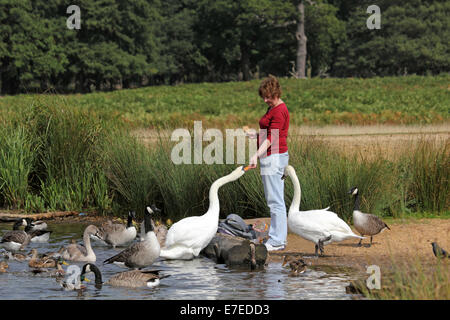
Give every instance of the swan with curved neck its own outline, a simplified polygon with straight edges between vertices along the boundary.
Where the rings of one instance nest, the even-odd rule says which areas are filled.
[[[172,225],[167,234],[166,238],[165,247],[161,249],[160,257],[164,259],[172,259],[189,260],[197,257],[202,249],[206,247],[217,232],[219,218],[220,208],[218,193],[219,188],[227,183],[239,179],[249,168],[240,166],[229,174],[216,180],[210,187],[209,196],[209,207],[207,212],[201,216],[194,216],[185,218]]]
[[[291,231],[305,239],[315,243],[315,254],[318,255],[318,249],[323,255],[323,246],[330,243],[342,241],[351,238],[363,238],[353,233],[353,232],[348,225],[333,212],[326,209],[316,210],[300,211],[301,188],[300,183],[293,167],[289,165],[285,169],[284,175],[290,177],[294,186],[294,196],[288,214],[288,226]]]
[[[96,261],[96,256],[91,246],[90,235],[94,235],[98,233],[98,229],[95,225],[90,225],[84,230],[83,237],[84,247],[77,244],[73,243],[67,246],[61,255],[63,259],[71,261],[75,261],[94,262]]]

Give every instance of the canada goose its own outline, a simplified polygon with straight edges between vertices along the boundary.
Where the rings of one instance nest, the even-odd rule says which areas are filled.
[[[30,236],[31,242],[36,243],[43,243],[48,242],[50,236],[51,230],[39,229],[33,229],[34,225],[33,221],[29,218],[24,218],[27,222],[27,226],[25,228],[25,232],[27,232]]]
[[[128,244],[133,241],[136,237],[137,232],[135,227],[133,224],[133,219],[135,219],[135,212],[133,211],[128,213],[127,225],[119,223],[114,223],[110,220],[99,227],[98,240],[101,240],[110,245],[114,248],[117,246],[122,246]],[[90,238],[97,238],[94,234]]]
[[[0,263],[0,273],[5,273],[9,267],[9,266],[6,262],[2,261]]]
[[[160,256],[165,259],[178,259],[189,260],[197,257],[202,250],[207,246],[217,232],[219,220],[220,205],[219,201],[218,192],[219,188],[227,183],[239,179],[250,167],[240,166],[227,175],[216,180],[211,186],[209,192],[209,208],[207,212],[201,216],[193,216],[185,218],[173,224],[168,231],[166,238],[165,247],[162,248]]]
[[[435,242],[433,242],[431,243],[434,255],[439,258],[450,258],[450,255]]]
[[[294,195],[288,214],[288,226],[291,231],[305,239],[315,243],[315,255],[318,256],[319,249],[323,256],[323,246],[330,243],[342,241],[351,238],[363,238],[353,233],[349,225],[339,218],[337,214],[331,211],[325,210],[316,210],[300,211],[301,191],[300,183],[293,167],[289,165],[285,168],[283,178],[289,176],[294,186]]]
[[[366,213],[362,213],[359,209],[359,192],[357,187],[352,187],[348,193],[355,197],[355,200],[353,212],[353,223],[356,230],[363,236],[367,235],[370,236],[370,247],[372,244],[372,237],[377,234],[381,232],[386,228],[390,230],[387,224],[383,222],[380,218],[375,215]],[[362,239],[361,238],[357,246],[361,246]]]
[[[305,262],[302,258],[295,258],[291,256],[284,256],[282,266],[284,266],[288,263],[291,270],[291,272],[295,275],[297,275],[305,272],[307,268],[307,264]]]
[[[154,287],[159,285],[161,279],[168,277],[170,275],[160,276],[159,274],[159,270],[151,271],[132,270],[118,273],[112,276],[109,280],[104,283],[112,286],[137,288],[138,287]],[[95,273],[95,283],[98,288],[103,284],[101,272],[95,264],[88,263],[83,266],[82,271],[80,277],[83,282],[85,279],[85,275],[91,272]]]
[[[93,225],[89,225],[85,230],[83,234],[83,238],[84,246],[79,245],[75,243],[72,243],[65,247],[61,255],[64,260],[72,261],[76,261],[95,262],[96,260],[96,256],[91,246],[90,237],[91,233],[95,235],[98,231],[97,227]]]
[[[155,222],[152,218],[152,226],[154,230],[156,236],[160,245],[161,248],[165,245],[166,235],[167,237],[168,228],[161,222],[159,221]],[[144,221],[143,221],[140,226],[140,234],[138,235],[140,240],[143,240],[145,237],[145,230]],[[152,205],[151,207],[154,212],[156,213],[162,211],[159,209],[155,207],[157,206]]]
[[[26,219],[20,219],[14,223],[13,231],[9,231],[4,234],[0,242],[6,250],[10,251],[14,251],[23,250],[28,244],[31,240],[31,236],[26,232],[18,229],[22,226],[28,227],[28,223]]]
[[[152,227],[151,218],[153,211],[148,205],[144,214],[145,228],[146,233],[143,241],[133,243],[133,244],[116,255],[104,261],[104,264],[116,263],[116,264],[130,268],[143,268],[152,264],[160,255],[160,246]]]

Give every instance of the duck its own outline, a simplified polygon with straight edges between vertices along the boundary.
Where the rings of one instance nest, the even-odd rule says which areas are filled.
[[[60,258],[62,257],[61,255],[65,249],[63,245],[58,251],[54,252],[47,252],[42,255],[42,258]]]
[[[74,243],[72,243],[65,247],[62,252],[61,257],[65,260],[71,261],[92,262],[96,262],[96,256],[91,246],[90,237],[91,234],[96,235],[99,230],[95,225],[90,225],[85,228],[83,235],[84,246]]]
[[[377,216],[373,214],[364,213],[359,210],[359,191],[357,187],[352,187],[348,193],[355,197],[354,207],[353,212],[353,224],[356,230],[363,236],[370,236],[370,241],[369,248],[372,244],[372,240],[373,236],[378,234],[386,229],[390,229],[388,225],[384,222]],[[362,246],[362,239],[359,240],[358,246]]]
[[[151,218],[154,211],[148,205],[144,214],[145,230],[145,236],[142,241],[134,243],[116,255],[104,261],[103,264],[109,264],[114,263],[120,266],[137,269],[146,267],[152,264],[160,256],[160,246],[153,229]]]
[[[450,258],[450,254],[440,247],[436,242],[433,242],[431,243],[434,255],[438,258]]]
[[[12,251],[13,252],[17,251],[22,250],[26,247],[31,240],[31,236],[23,230],[18,230],[22,226],[27,227],[28,223],[26,219],[19,219],[14,223],[12,231],[9,231],[4,234],[0,242],[4,248],[8,251]]]
[[[32,255],[31,258],[28,263],[29,267],[34,268],[56,268],[59,260],[59,258],[54,258],[46,256],[45,256],[41,258],[38,257],[38,253],[36,249],[32,249],[31,251]]]
[[[303,259],[301,258],[297,258],[290,256],[286,255],[283,259],[282,265],[283,267],[287,264],[289,264],[291,271],[294,275],[297,275],[303,273],[307,270],[307,265]]]
[[[118,273],[114,275],[106,282],[102,282],[102,275],[98,267],[95,264],[89,263],[83,266],[80,277],[82,282],[86,279],[85,275],[92,272],[95,276],[95,284],[98,289],[102,284],[106,284],[117,287],[131,287],[129,288],[147,287],[151,288],[160,285],[160,279],[162,279],[170,276],[168,275],[159,275],[159,270],[132,270]]]
[[[114,248],[117,246],[123,246],[128,244],[136,238],[137,232],[136,228],[133,224],[133,219],[135,219],[135,212],[131,210],[128,215],[127,225],[119,223],[114,223],[110,220],[99,227],[98,237],[94,235],[90,235],[92,239],[104,241],[106,244],[110,245]]]
[[[56,277],[56,281],[64,291],[77,291],[80,295],[86,288],[86,286],[81,283],[81,276],[80,278],[81,271],[79,266],[77,265],[70,265],[65,273],[69,277]]]
[[[249,170],[250,166],[240,166],[232,171],[231,173],[214,181],[209,190],[209,207],[207,212],[201,216],[193,216],[185,218],[173,224],[168,231],[166,237],[165,246],[161,249],[160,258],[168,260],[191,260],[198,256],[203,249],[207,246],[217,232],[219,220],[220,205],[218,195],[218,191],[220,187],[230,182],[237,180]]]
[[[283,179],[289,175],[294,186],[294,196],[288,212],[288,226],[291,231],[305,239],[311,241],[315,244],[315,254],[318,258],[318,250],[323,256],[324,250],[323,246],[334,242],[339,242],[347,239],[354,238],[362,239],[362,237],[355,234],[348,225],[335,213],[331,211],[322,209],[304,211],[300,211],[301,191],[300,183],[297,176],[294,168],[289,164],[284,171]]]
[[[79,282],[72,283],[68,281],[64,280],[64,278],[62,277],[58,277],[57,276],[56,281],[61,287],[64,291],[84,291],[86,288],[86,286],[82,284],[78,281]]]
[[[8,271],[6,269],[10,268],[9,267],[9,266],[6,262],[2,261],[0,263],[0,273],[4,273]]]
[[[61,260],[59,258],[56,262],[56,266],[55,268],[51,268],[50,270],[46,268],[35,268],[31,270],[32,273],[36,275],[38,274],[46,276],[53,277],[62,278],[66,274],[65,271],[61,265],[65,263]]]
[[[31,258],[31,257],[30,253],[26,254],[24,254],[17,252],[6,251],[6,252],[2,254],[4,255],[5,259],[13,260],[17,261],[21,261],[30,260]]]

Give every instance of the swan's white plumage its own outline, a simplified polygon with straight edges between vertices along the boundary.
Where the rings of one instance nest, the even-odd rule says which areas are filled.
[[[241,177],[245,172],[242,166],[236,169],[228,175],[220,178],[213,183],[210,189],[209,198],[210,202],[208,211],[203,216],[194,216],[185,218],[172,225],[167,234],[164,248],[161,248],[160,257],[164,259],[176,259],[189,260],[194,258],[200,254],[201,250],[207,246],[217,232],[220,208],[218,194],[218,189],[225,184],[229,182],[234,181]]]
[[[328,210],[329,207],[321,210],[316,210],[300,211],[301,189],[300,184],[294,169],[291,165],[285,168],[285,175],[288,175],[291,179],[294,185],[294,195],[288,214],[288,226],[291,231],[307,240],[311,241],[318,245],[319,240],[326,238],[331,235],[331,239],[322,243],[326,244],[342,241],[351,238],[363,238],[353,233],[353,232],[348,225],[333,212]]]

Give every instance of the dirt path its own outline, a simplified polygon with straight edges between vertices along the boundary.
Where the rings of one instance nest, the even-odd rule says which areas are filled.
[[[311,126],[292,126],[289,133],[288,144],[315,140],[316,141],[326,143],[332,148],[336,149],[346,154],[351,154],[358,153],[375,155],[379,154],[388,159],[394,159],[399,155],[403,154],[412,150],[421,142],[432,143],[442,146],[449,143],[450,139],[450,123],[443,124],[427,125],[423,126],[415,125],[384,125],[362,126],[349,126],[345,125],[337,126],[332,125],[319,127]],[[168,130],[159,131],[151,129],[137,129],[132,134],[145,144],[150,145],[157,142],[161,138],[169,141],[172,131]]]
[[[374,236],[373,245],[370,247],[364,245],[369,243],[370,239],[364,239],[362,247],[357,247],[358,240],[348,240],[338,243],[333,243],[324,247],[325,257],[307,259],[312,265],[350,267],[361,273],[365,273],[368,265],[376,265],[380,266],[382,272],[391,269],[393,259],[398,262],[411,261],[415,259],[432,263],[436,261],[432,251],[431,242],[436,242],[443,248],[450,251],[450,219],[422,219],[420,220],[408,220],[404,221],[398,220],[388,223],[391,230],[387,230],[378,235]],[[314,256],[314,244],[290,232],[288,236],[286,249],[281,251],[273,252],[269,254],[269,261],[281,261],[285,254],[307,256]],[[246,223],[252,223],[259,219],[248,219]],[[263,222],[270,223],[270,218],[262,218]]]

